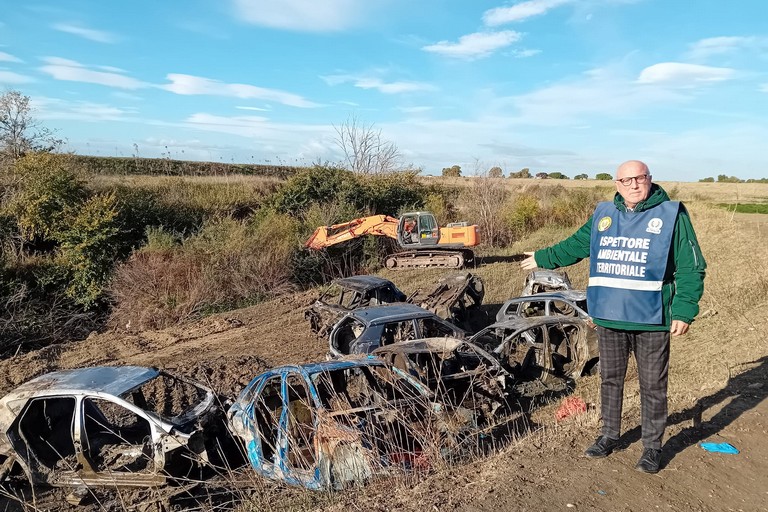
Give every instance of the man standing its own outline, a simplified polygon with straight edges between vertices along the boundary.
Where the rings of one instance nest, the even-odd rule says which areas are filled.
[[[617,193],[612,202],[600,202],[590,219],[572,236],[551,247],[528,253],[520,267],[530,270],[540,267],[551,269],[572,265],[590,256],[590,273],[587,297],[589,312],[597,326],[600,359],[602,431],[595,443],[586,449],[585,455],[592,458],[607,457],[615,449],[620,436],[624,381],[630,352],[634,352],[637,363],[640,387],[643,453],[636,466],[637,470],[649,473],[659,472],[662,439],[667,422],[667,394],[670,336],[684,335],[698,312],[706,267],[688,213],[682,204],[671,201],[662,187],[652,183],[648,167],[643,162],[632,160],[619,165],[616,177]]]

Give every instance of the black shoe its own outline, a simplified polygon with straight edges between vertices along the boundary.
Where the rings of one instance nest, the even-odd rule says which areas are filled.
[[[618,440],[608,438],[603,435],[598,438],[593,445],[586,449],[585,455],[590,458],[604,458],[611,454],[618,444]]]
[[[659,472],[661,459],[661,450],[646,448],[634,469],[645,473],[654,474]]]

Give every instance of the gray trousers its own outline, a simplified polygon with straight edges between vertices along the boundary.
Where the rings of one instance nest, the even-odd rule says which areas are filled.
[[[630,352],[634,352],[637,363],[640,388],[642,431],[642,441],[644,448],[661,449],[662,440],[667,420],[667,391],[669,360],[670,334],[668,331],[620,331],[597,326],[599,346],[601,385],[601,409],[603,424],[602,435],[612,439],[618,439],[620,435],[624,385]]]

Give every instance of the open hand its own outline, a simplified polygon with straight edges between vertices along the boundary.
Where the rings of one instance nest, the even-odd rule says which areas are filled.
[[[523,252],[527,257],[521,261],[520,266],[522,269],[529,270],[533,270],[537,268],[537,264],[534,256],[534,252]]]

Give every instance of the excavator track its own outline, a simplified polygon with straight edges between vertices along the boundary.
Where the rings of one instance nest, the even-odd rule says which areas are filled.
[[[385,264],[387,268],[395,270],[415,268],[454,268],[459,269],[470,263],[474,260],[474,253],[470,250],[414,250],[393,254],[386,258]]]

